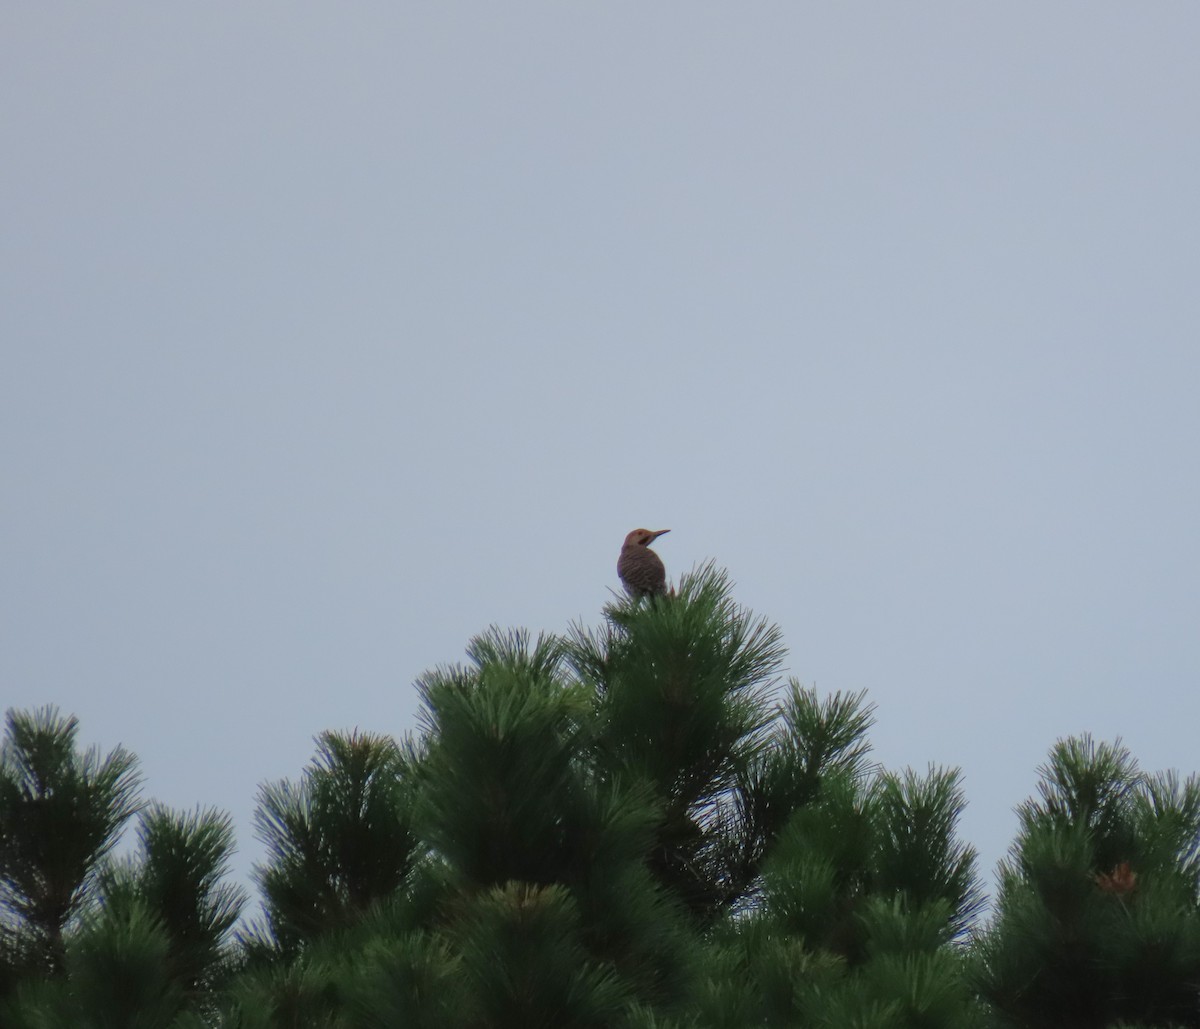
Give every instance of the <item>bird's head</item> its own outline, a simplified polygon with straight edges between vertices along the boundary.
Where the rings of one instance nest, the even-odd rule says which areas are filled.
[[[638,528],[628,533],[624,541],[624,546],[647,546],[660,536],[670,531],[669,529],[660,530],[654,531],[642,528]]]

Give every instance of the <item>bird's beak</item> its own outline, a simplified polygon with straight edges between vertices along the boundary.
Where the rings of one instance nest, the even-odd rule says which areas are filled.
[[[658,538],[658,537],[671,531],[670,529],[654,531],[651,537],[651,541]]]

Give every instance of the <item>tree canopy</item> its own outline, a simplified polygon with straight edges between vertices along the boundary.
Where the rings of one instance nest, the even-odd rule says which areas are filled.
[[[254,875],[262,908],[249,912],[247,891],[229,881],[231,819],[216,810],[177,812],[143,800],[136,758],[120,746],[106,755],[80,748],[77,721],[51,708],[8,712],[0,760],[0,1025],[17,1029],[140,1027],[144,1029],[351,1029],[355,1027],[810,1027],[892,1029],[1200,1027],[1200,783],[1171,774],[1144,775],[1124,747],[1083,737],[1058,741],[1042,769],[1039,793],[1020,808],[1020,826],[988,915],[975,852],[957,833],[965,798],[956,769],[886,770],[869,761],[873,710],[863,693],[823,695],[783,675],[780,630],[735,603],[727,576],[709,566],[684,577],[676,594],[613,602],[599,625],[552,636],[493,628],[468,643],[465,660],[420,677],[421,721],[411,736],[324,732],[299,779],[261,785],[255,827],[267,853]],[[134,854],[115,858],[114,845],[127,825],[137,832]]]

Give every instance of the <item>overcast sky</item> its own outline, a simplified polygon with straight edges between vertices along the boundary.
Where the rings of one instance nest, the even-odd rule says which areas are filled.
[[[970,804],[962,825],[989,885],[1049,747],[1062,735],[1122,736],[1146,769],[1200,767],[1200,483],[1200,6],[1092,1],[1054,4],[531,3],[3,5],[0,31],[0,708],[54,704],[80,717],[82,742],[137,752],[152,796],[174,806],[219,805],[237,819],[239,876],[263,855],[250,826],[258,783],[300,773],[326,727],[403,733],[415,727],[415,676],[461,658],[468,638],[493,623],[556,631],[600,620],[623,535],[637,525],[674,530],[656,545],[673,577],[710,558],[731,572],[739,601],[783,627],[790,674],[822,691],[867,689],[878,710],[875,756],[890,767],[961,766]]]

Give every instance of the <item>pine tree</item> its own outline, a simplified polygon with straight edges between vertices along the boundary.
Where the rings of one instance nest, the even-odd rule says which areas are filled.
[[[229,937],[245,902],[245,891],[227,882],[229,859],[234,849],[233,824],[228,814],[207,808],[181,814],[156,803],[141,811],[138,832],[138,854],[132,861],[111,865],[102,872],[98,893],[103,897],[103,914],[96,920],[102,927],[106,921],[127,918],[134,922],[140,909],[162,929],[168,942],[166,975],[191,999],[205,995],[229,973],[233,957],[228,947]]]
[[[823,701],[793,682],[780,714],[780,744],[771,748],[775,781],[791,784],[785,794],[797,799],[765,852],[758,889],[749,908],[727,921],[713,941],[717,967],[700,999],[703,1024],[718,1026],[877,1026],[883,1029],[967,1029],[987,1022],[964,977],[962,940],[981,901],[972,851],[956,840],[955,827],[964,802],[955,772],[933,769],[923,778],[910,772],[899,775],[867,767],[865,733],[871,717],[860,696],[834,696]]]
[[[598,633],[576,628],[567,651],[580,682],[590,690],[595,737],[591,750],[597,775],[618,789],[644,793],[656,808],[654,841],[647,861],[658,883],[702,921],[711,920],[740,901],[754,879],[766,839],[777,829],[782,810],[798,798],[769,797],[753,788],[766,784],[773,693],[784,654],[780,629],[738,607],[731,599],[728,576],[707,566],[683,578],[676,596],[624,603],[606,608],[607,625]]]
[[[8,710],[0,760],[0,908],[4,913],[0,943],[0,997],[17,976],[52,976],[63,970],[65,955],[64,934],[90,898],[104,857],[112,850],[127,819],[135,812],[140,781],[134,756],[119,746],[102,758],[95,748],[80,752],[77,745],[78,719],[63,716],[52,706],[30,713]]]
[[[962,796],[953,772],[889,776],[867,767],[869,714],[860,695],[826,698],[776,677],[783,655],[778,629],[732,603],[727,577],[706,567],[681,582],[678,595],[611,604],[599,632],[576,628],[567,639],[494,629],[470,642],[467,664],[440,668],[421,678],[421,739],[387,777],[412,803],[370,820],[376,832],[362,832],[363,777],[345,776],[327,737],[301,788],[265,788],[259,824],[275,855],[262,880],[277,940],[290,933],[281,898],[322,896],[346,869],[344,841],[358,839],[357,860],[400,860],[393,893],[376,892],[367,905],[332,904],[338,918],[312,918],[290,947],[242,979],[229,1024],[545,1026],[757,1025],[852,1024],[965,1027],[978,1023],[958,943],[978,901],[972,853],[954,838]],[[327,805],[312,803],[327,776],[361,785]],[[404,845],[391,846],[382,825],[404,826]]]
[[[359,732],[322,734],[300,779],[261,786],[256,826],[268,853],[256,872],[265,918],[229,942],[245,896],[225,881],[233,841],[229,817],[210,809],[182,814],[151,804],[140,809],[137,851],[120,861],[110,853],[121,827],[139,807],[135,760],[125,750],[79,752],[74,721],[52,711],[12,714],[0,761],[0,957],[0,1023],[7,1029],[394,1029],[798,1027],[802,1029],[1099,1029],[1165,1029],[1200,1025],[1200,782],[1142,774],[1124,748],[1071,739],[1054,748],[1037,799],[1027,802],[990,926],[974,931],[982,899],[972,851],[956,835],[965,797],[954,769],[891,772],[869,763],[872,710],[861,693],[824,697],[781,674],[780,630],[732,602],[728,577],[708,566],[682,579],[677,593],[610,603],[598,630],[576,626],[564,637],[492,629],[469,642],[467,660],[420,677],[421,723],[413,740]]]
[[[414,863],[417,842],[411,827],[416,755],[387,737],[372,734],[323,732],[317,739],[317,754],[298,785],[285,781],[265,785],[260,789],[256,822],[259,837],[268,848],[268,861],[255,872],[265,898],[270,929],[255,938],[261,946],[266,939],[290,953],[306,941],[355,922],[377,901],[392,895],[405,883]]]
[[[1042,768],[1038,796],[1020,807],[1020,831],[1009,858],[1002,866],[996,917],[979,942],[977,977],[982,990],[1010,1025],[1039,1029],[1102,1029],[1120,1024],[1165,1027],[1200,1027],[1200,779],[1181,781],[1172,774],[1143,775],[1127,748],[1082,737],[1059,742]]]
[[[18,1029],[99,1029],[110,1026],[182,1029],[190,1011],[204,1011],[232,965],[227,938],[243,903],[242,891],[223,882],[234,842],[229,816],[206,810],[183,816],[155,804],[140,811],[138,854],[124,861],[110,858],[124,823],[139,806],[135,757],[118,747],[102,760],[96,750],[79,751],[76,720],[47,707],[31,715],[9,711],[8,732],[0,758],[0,822],[2,826],[4,959],[8,975],[7,995],[0,998],[0,1023]]]

